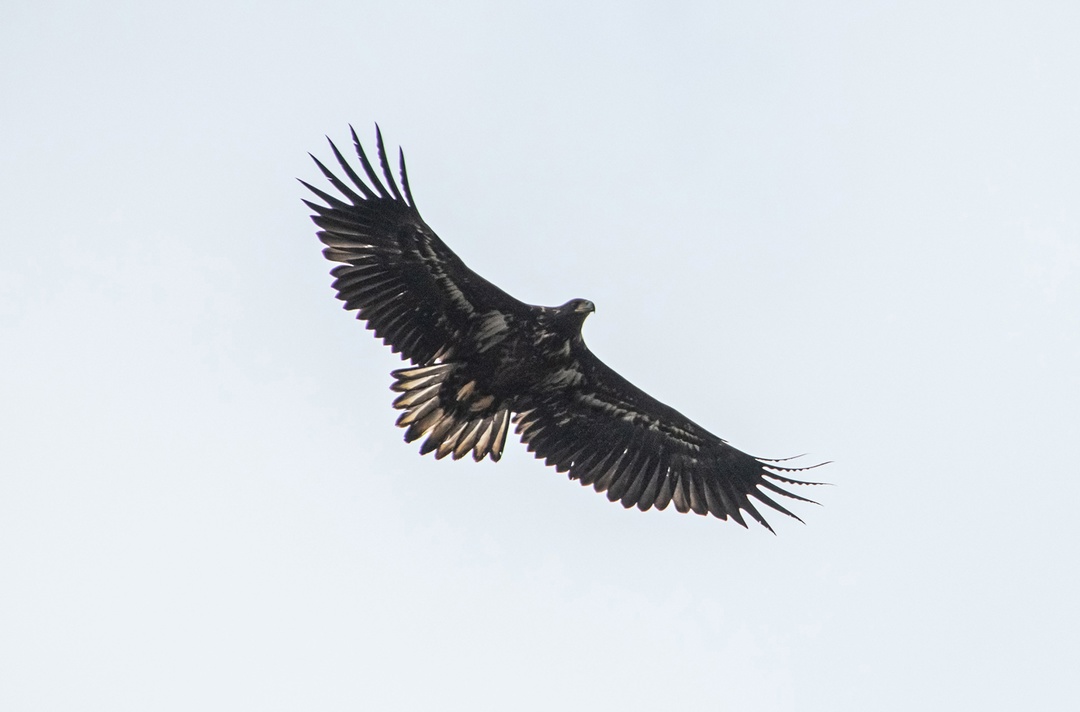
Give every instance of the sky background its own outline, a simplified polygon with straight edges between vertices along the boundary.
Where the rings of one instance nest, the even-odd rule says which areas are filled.
[[[1080,490],[1080,6],[1073,2],[408,3],[103,2],[6,3],[0,14],[0,705],[4,710],[658,710],[1071,709],[1080,695],[1080,523],[1074,513]],[[536,462],[515,439],[498,465],[423,459],[394,426],[389,371],[402,363],[336,302],[297,178],[321,182],[306,152],[330,159],[324,135],[347,144],[349,122],[370,142],[375,121],[406,152],[414,194],[424,218],[469,265],[520,299],[547,305],[582,296],[598,304],[584,331],[589,347],[621,374],[743,450],[762,456],[834,461],[813,475],[834,484],[808,492],[824,506],[794,504],[805,525],[775,514],[776,535],[690,514],[627,511]]]

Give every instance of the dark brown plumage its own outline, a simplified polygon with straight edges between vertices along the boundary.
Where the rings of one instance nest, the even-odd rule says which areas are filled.
[[[627,507],[664,509],[671,502],[678,511],[712,515],[746,525],[742,511],[772,530],[751,499],[799,519],[769,494],[811,502],[782,488],[780,484],[817,484],[793,479],[784,474],[802,470],[747,455],[629,383],[590,352],[580,335],[583,323],[594,304],[579,298],[557,307],[532,306],[519,301],[468,268],[421,219],[411,192],[403,156],[399,151],[400,187],[392,174],[380,132],[376,142],[381,178],[352,131],[352,137],[365,179],[361,178],[331,141],[331,150],[349,182],[342,180],[312,156],[340,197],[304,183],[324,204],[308,201],[327,260],[342,263],[331,271],[339,300],[413,367],[394,371],[395,408],[403,411],[397,422],[409,442],[424,438],[420,453],[434,452],[436,457],[500,458],[511,421],[528,449],[551,466]]]

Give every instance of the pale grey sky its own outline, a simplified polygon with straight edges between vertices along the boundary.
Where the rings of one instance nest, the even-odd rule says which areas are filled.
[[[189,3],[184,6],[110,2],[8,4],[0,22],[0,530],[0,708],[7,710],[436,710],[665,709],[759,710],[1070,709],[1080,694],[1077,443],[1080,412],[1080,8],[1074,3],[400,3]],[[394,426],[389,371],[401,363],[336,303],[296,178],[320,180],[306,153],[329,157],[323,134],[346,143],[348,122],[369,142],[375,120],[406,155],[421,214],[469,265],[520,299],[549,305],[584,296],[598,304],[584,331],[591,349],[628,378],[748,453],[836,461],[814,474],[837,485],[810,492],[825,506],[796,506],[806,525],[772,516],[778,535],[686,514],[627,511],[534,461],[515,440],[499,465],[422,459]]]

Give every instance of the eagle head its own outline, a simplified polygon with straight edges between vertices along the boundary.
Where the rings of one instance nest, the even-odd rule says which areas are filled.
[[[595,310],[595,305],[591,301],[584,299],[572,299],[556,309],[557,321],[561,326],[557,329],[569,337],[580,337],[581,328],[586,317]]]
[[[563,305],[562,309],[567,312],[584,315],[582,319],[589,314],[595,312],[595,307],[594,303],[586,299],[573,299]]]

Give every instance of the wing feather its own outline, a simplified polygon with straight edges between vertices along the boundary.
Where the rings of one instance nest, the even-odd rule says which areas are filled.
[[[394,178],[381,133],[376,126],[376,151],[380,172],[370,161],[353,129],[349,128],[362,172],[354,169],[332,140],[329,146],[348,183],[312,155],[315,164],[339,196],[301,181],[322,203],[303,201],[311,208],[327,260],[343,263],[331,270],[338,299],[393,349],[417,365],[425,365],[470,348],[468,335],[475,332],[482,314],[493,312],[522,316],[530,308],[469,269],[425,223],[418,212],[408,182],[403,153],[399,151],[401,189]],[[500,421],[495,439],[505,438],[505,421]]]
[[[678,474],[673,472],[667,474],[663,480],[653,506],[662,511],[670,504],[673,495],[674,487]],[[647,511],[647,507],[641,511]]]
[[[662,468],[651,477],[645,479],[643,491],[637,499],[636,506],[644,512],[655,505],[662,484],[669,475],[670,470],[666,468]],[[626,507],[626,501],[622,504]]]
[[[744,513],[772,532],[771,527],[750,497],[780,513],[800,519],[761,490],[808,502],[813,501],[782,489],[778,484],[810,485],[819,483],[796,480],[778,473],[793,470],[742,452],[629,383],[580,344],[575,347],[575,367],[581,373],[574,386],[538,394],[530,411],[519,419],[517,430],[530,451],[559,470],[628,507],[664,509],[671,502],[678,511],[731,519],[746,527]]]
[[[625,508],[633,507],[637,502],[647,483],[651,478],[655,478],[658,473],[658,453],[649,452],[643,463],[637,468],[632,480],[628,478],[625,486],[617,498]],[[609,493],[609,500],[613,493],[612,489]]]
[[[383,173],[394,199],[398,201],[404,202],[403,198],[397,186],[388,162],[385,147],[379,127],[376,124],[376,143],[378,156]]]
[[[399,148],[399,161],[401,182],[405,197],[407,202],[410,206],[414,206],[414,200],[412,195],[404,158],[403,149]]]
[[[377,196],[358,175],[347,160],[332,141],[327,137],[328,142],[335,157],[341,167],[352,182],[359,189],[366,199],[375,199]]]
[[[361,190],[366,196],[363,198],[352,190],[352,188],[338,178],[329,168],[313,155],[309,154],[320,170],[330,183],[340,192],[353,203],[361,202],[366,198],[374,197],[366,194],[372,192],[364,186]],[[339,161],[344,162],[344,159],[331,140],[331,146],[335,155]],[[358,186],[363,184],[358,182]]]
[[[354,129],[350,124],[350,131],[354,146],[362,166],[369,180],[382,198],[387,199],[392,199],[390,194],[382,183],[379,177],[375,171],[365,152],[361,143],[358,138]],[[381,133],[376,125],[377,143],[381,143]]]

